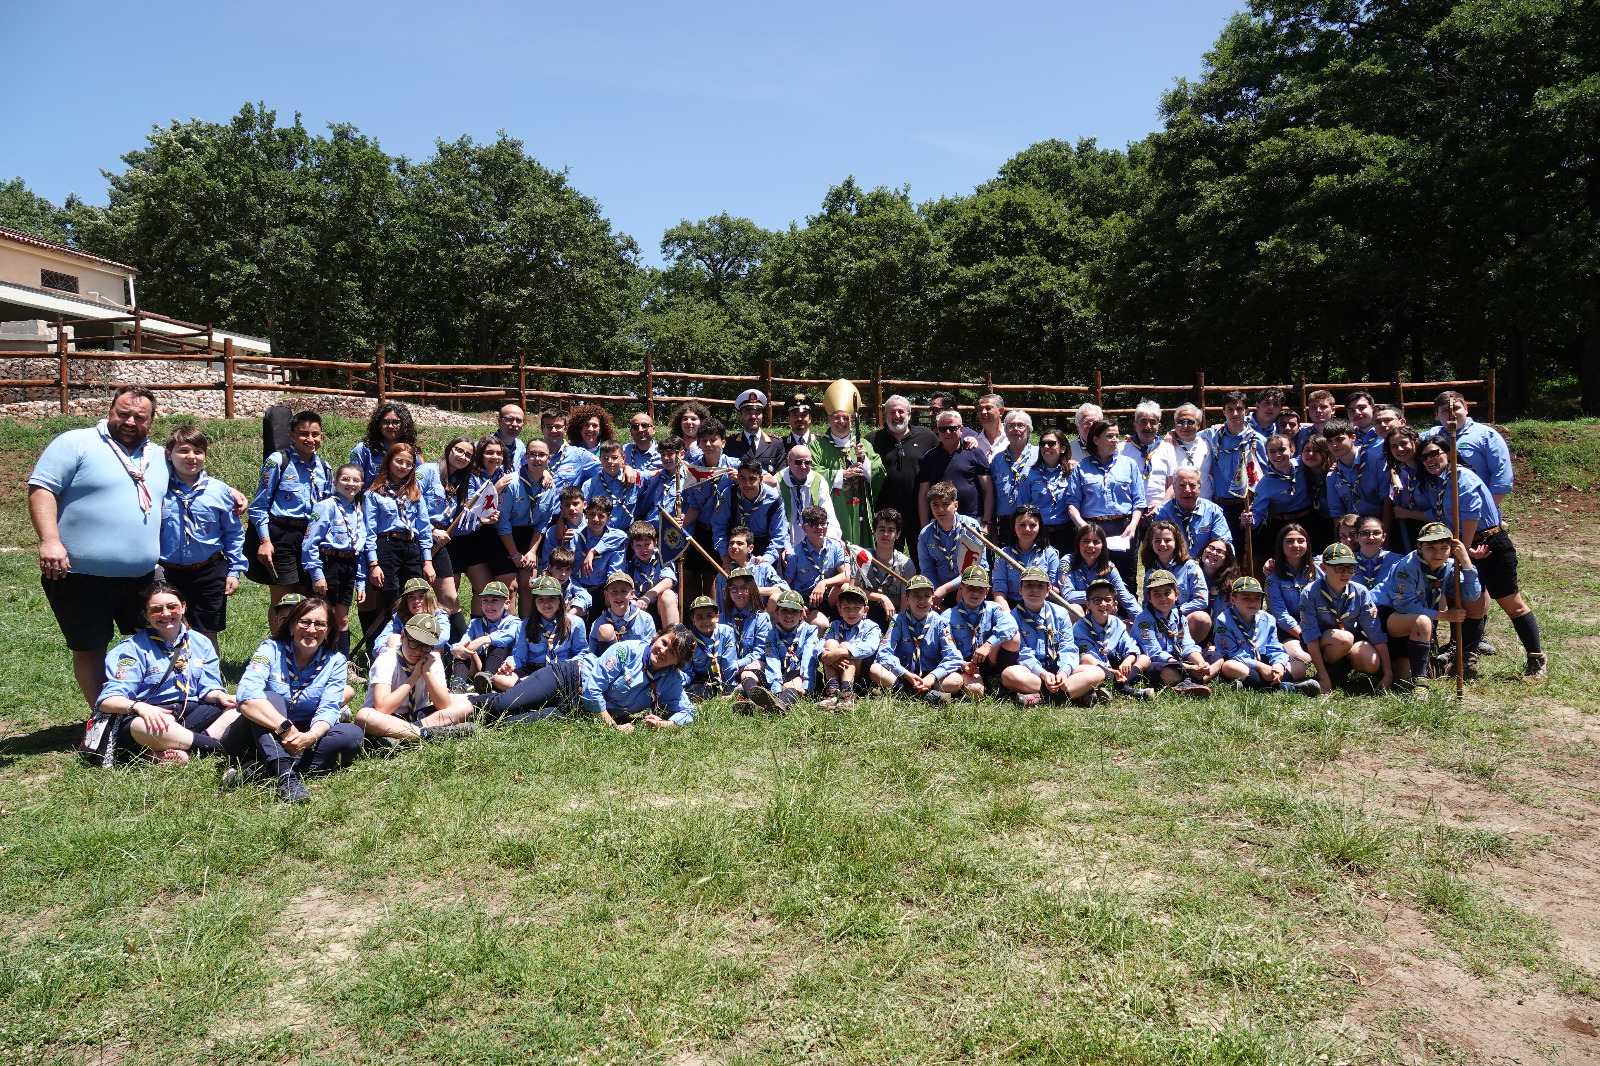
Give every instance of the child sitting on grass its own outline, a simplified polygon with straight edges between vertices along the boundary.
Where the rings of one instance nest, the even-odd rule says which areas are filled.
[[[1012,614],[1019,628],[1020,642],[1018,663],[1005,669],[1001,676],[1002,686],[1016,694],[1017,703],[1024,707],[1034,707],[1046,700],[1055,703],[1071,700],[1086,706],[1098,701],[1098,686],[1106,675],[1099,667],[1082,665],[1072,634],[1073,621],[1066,608],[1050,600],[1051,583],[1044,567],[1033,566],[1024,569],[1020,577],[1021,602],[1013,607]]]
[[[1317,672],[1317,680],[1324,695],[1331,694],[1336,683],[1344,681],[1352,667],[1374,678],[1378,691],[1388,690],[1393,680],[1388,644],[1371,591],[1354,579],[1357,564],[1354,553],[1344,544],[1331,544],[1322,552],[1322,576],[1309,585],[1302,600],[1300,617],[1303,643]]]
[[[960,692],[972,700],[982,699],[990,685],[997,684],[1004,669],[1016,663],[1021,641],[1017,625],[1009,610],[988,598],[992,583],[988,573],[982,566],[974,564],[963,572],[955,605],[944,613],[951,637],[964,661],[959,671],[946,677],[942,685],[944,690],[953,694]]]
[[[754,576],[748,569],[736,567],[728,573],[727,586],[722,603],[721,615],[733,631],[735,639],[735,668],[729,675],[730,683],[736,683],[743,670],[761,660],[770,634],[772,617],[764,608]]]
[[[1149,657],[1143,655],[1124,623],[1115,614],[1117,603],[1116,585],[1107,575],[1090,580],[1085,593],[1086,616],[1074,623],[1073,634],[1081,666],[1098,667],[1107,677],[1118,694],[1138,700],[1153,699],[1154,690],[1133,685],[1133,679],[1141,676],[1150,663]]]
[[[496,580],[488,582],[479,597],[483,616],[471,619],[464,639],[452,648],[452,691],[464,691],[467,682],[480,693],[488,691],[493,676],[510,656],[523,621],[508,610],[510,588],[503,582]]]
[[[824,708],[845,710],[852,709],[861,684],[866,678],[860,667],[875,663],[882,638],[882,631],[876,623],[865,617],[867,609],[867,593],[857,585],[845,585],[837,596],[838,619],[832,622],[827,632],[819,657],[826,686],[825,696],[818,704]]]
[[[774,618],[762,656],[743,671],[740,678],[741,691],[734,703],[734,711],[752,715],[757,709],[774,714],[783,713],[802,697],[812,693],[820,641],[817,627],[805,621],[805,600],[793,589],[779,593]]]
[[[652,641],[658,632],[651,616],[633,603],[633,583],[627,574],[618,572],[611,575],[604,588],[606,606],[596,617],[590,629],[590,653],[598,656],[613,643],[628,640]]]
[[[1229,605],[1218,613],[1215,623],[1215,661],[1220,664],[1220,675],[1232,682],[1235,689],[1279,689],[1311,696],[1320,695],[1321,689],[1316,681],[1305,679],[1306,665],[1290,658],[1278,639],[1275,619],[1263,610],[1265,594],[1258,580],[1248,575],[1235,578],[1230,588]]]
[[[950,635],[946,618],[933,609],[934,585],[926,576],[918,575],[907,583],[907,609],[898,614],[881,644],[877,660],[868,670],[872,679],[895,692],[915,696],[935,705],[947,704],[951,695],[942,689],[945,679],[960,672],[963,659]]]
[[[736,675],[736,638],[733,628],[719,622],[719,613],[716,603],[708,597],[700,596],[691,605],[689,631],[694,644],[692,656],[683,669],[686,690],[692,700],[701,701],[722,696],[732,689]]]
[[[1177,579],[1168,570],[1147,571],[1145,582],[1146,605],[1135,621],[1133,633],[1149,663],[1144,676],[1150,683],[1166,685],[1187,696],[1202,698],[1210,696],[1210,688],[1203,683],[1214,676],[1214,671],[1193,639],[1181,612]]]

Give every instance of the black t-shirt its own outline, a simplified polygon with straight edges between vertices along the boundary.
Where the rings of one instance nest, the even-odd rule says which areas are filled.
[[[943,481],[949,481],[955,486],[958,494],[958,513],[982,521],[982,492],[978,479],[989,475],[990,469],[987,461],[977,448],[964,448],[952,455],[942,447],[937,447],[923,458],[916,479],[918,483],[934,484]]]
[[[897,438],[886,429],[880,429],[868,439],[884,470],[884,478],[875,504],[876,508],[892,507],[902,512],[907,532],[914,538],[918,521],[917,494],[917,478],[920,462],[930,451],[940,450],[937,435],[924,427],[911,426],[904,438]]]

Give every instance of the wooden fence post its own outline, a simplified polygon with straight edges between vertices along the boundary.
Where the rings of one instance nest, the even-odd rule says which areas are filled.
[[[1196,371],[1196,404],[1199,408],[1201,416],[1200,421],[1203,427],[1206,422],[1206,395],[1205,376],[1203,371]]]
[[[1397,370],[1393,383],[1393,387],[1395,391],[1395,403],[1400,409],[1404,418],[1405,403],[1404,394],[1404,384],[1401,373]]]
[[[647,348],[644,354],[644,372],[643,376],[646,401],[646,413],[653,424],[655,420],[653,358],[652,352]]]
[[[763,391],[768,398],[768,402],[765,417],[765,425],[770,428],[773,423],[772,418],[773,396],[772,373],[772,363],[768,360],[763,363],[762,387]]]
[[[235,365],[234,361],[235,357],[234,342],[232,338],[226,338],[224,342],[223,357],[225,418],[230,420],[235,417],[235,396],[234,385]]]
[[[134,311],[134,331],[133,344],[131,350],[133,352],[143,352],[142,313],[136,308]]]
[[[1497,389],[1497,377],[1495,368],[1491,365],[1486,372],[1487,412],[1487,422],[1491,425],[1496,425]]]
[[[67,413],[70,400],[69,375],[69,369],[66,340],[64,330],[64,319],[58,315],[56,331],[57,352],[58,356],[59,408],[61,414]]]
[[[375,353],[375,375],[378,403],[385,403],[386,391],[385,378],[386,366],[385,361],[386,357],[385,344],[377,343]]]
[[[875,365],[873,371],[874,413],[876,424],[880,426],[884,425],[883,408],[883,393],[881,373],[881,365]]]
[[[526,360],[524,347],[519,346],[517,350],[518,384],[519,404],[523,409],[526,417],[528,409]]]
[[[1102,374],[1100,370],[1096,369],[1093,373],[1093,384],[1094,402],[1097,407],[1103,407]]]
[[[1298,377],[1298,392],[1300,416],[1309,423],[1310,419],[1309,413],[1308,394],[1305,376],[1303,370]]]

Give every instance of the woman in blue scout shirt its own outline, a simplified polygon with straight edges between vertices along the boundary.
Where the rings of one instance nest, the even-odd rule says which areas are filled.
[[[439,604],[445,609],[453,638],[465,632],[467,620],[460,608],[458,587],[460,576],[464,575],[470,552],[470,544],[455,545],[451,526],[461,506],[457,499],[465,497],[466,484],[470,478],[474,448],[471,440],[458,436],[447,443],[437,463],[424,464],[425,478],[419,473],[418,481],[432,526],[433,563],[435,570],[434,586]]]
[[[509,585],[515,580],[516,569],[499,536],[498,525],[502,489],[515,478],[502,467],[506,449],[497,433],[483,435],[476,443],[471,469],[464,492],[458,491],[458,502],[463,509],[463,516],[453,536],[452,546],[466,545],[468,560],[464,570],[477,596],[491,581],[498,580]],[[475,598],[469,611],[474,617],[482,614]],[[455,560],[458,574],[463,573],[458,556]]]
[[[206,474],[205,466],[209,443],[208,435],[192,424],[181,424],[170,433],[166,446],[166,457],[171,472],[162,502],[161,535],[161,566],[167,581],[183,592],[187,605],[186,618],[215,646],[217,633],[226,628],[226,607],[248,567],[243,550],[245,530],[234,510],[235,491],[227,484]]]
[[[1394,689],[1425,699],[1428,695],[1428,662],[1433,636],[1438,623],[1464,622],[1468,612],[1463,608],[1483,595],[1479,577],[1467,549],[1442,523],[1432,522],[1419,531],[1417,550],[1402,558],[1374,594],[1380,618],[1388,635],[1395,676]],[[1461,602],[1456,604],[1453,579],[1458,569],[1461,577]]]
[[[1317,672],[1317,680],[1324,695],[1332,694],[1335,684],[1343,681],[1352,667],[1373,678],[1378,692],[1389,689],[1393,676],[1388,644],[1371,591],[1354,579],[1356,568],[1355,555],[1345,544],[1329,545],[1321,554],[1322,575],[1307,588],[1300,613],[1303,640]]]
[[[185,624],[185,603],[180,590],[164,582],[155,582],[144,594],[144,615],[149,627],[113,646],[106,659],[106,679],[87,729],[84,754],[107,767],[116,755],[147,751],[163,764],[187,764],[190,754],[209,754],[220,750],[219,739],[236,718],[235,701],[223,687],[216,650],[208,639]]]
[[[1274,548],[1272,573],[1267,576],[1264,583],[1267,595],[1267,611],[1276,623],[1278,639],[1291,659],[1308,664],[1312,660],[1302,644],[1300,616],[1305,590],[1319,576],[1304,528],[1296,523],[1289,523],[1281,528]]]
[[[365,604],[368,569],[366,522],[361,503],[364,483],[361,465],[349,461],[335,472],[335,494],[318,504],[302,545],[302,568],[312,581],[312,593],[328,601],[334,612],[339,651],[348,657],[350,650],[348,612],[353,594],[358,605]]]
[[[369,483],[378,475],[390,445],[399,442],[417,445],[415,422],[405,405],[386,401],[376,406],[370,415],[363,438],[350,451],[348,461],[356,463],[362,468],[363,484]]]
[[[1074,468],[1068,478],[1066,496],[1068,517],[1080,528],[1091,521],[1101,527],[1112,563],[1122,578],[1125,589],[1136,581],[1137,546],[1133,541],[1146,509],[1144,474],[1131,458],[1119,453],[1120,435],[1115,421],[1100,419],[1090,425],[1089,442],[1093,452]],[[1126,613],[1130,620],[1137,611],[1137,603],[1132,601],[1132,609]],[[1120,546],[1112,546],[1112,540],[1121,542]]]
[[[1249,524],[1252,530],[1254,556],[1258,559],[1270,558],[1281,531],[1288,523],[1302,523],[1311,511],[1306,485],[1306,475],[1294,454],[1294,440],[1286,435],[1274,434],[1265,443],[1266,462],[1256,487],[1254,497],[1241,517],[1241,522]]]
[[[301,779],[303,775],[330,772],[349,763],[359,750],[364,736],[359,725],[339,721],[347,673],[346,659],[335,648],[329,606],[318,597],[311,597],[294,607],[273,637],[262,642],[247,665],[238,688],[238,708],[241,715],[220,738],[222,750],[237,764],[223,778],[224,787],[232,787],[261,776],[275,780],[281,799],[295,805],[312,799]]]
[[[1057,550],[1041,537],[1043,526],[1039,509],[1031,504],[1018,504],[1011,520],[1012,530],[1009,554],[1023,570],[1035,565],[1047,570],[1053,587],[1058,580],[1061,560]],[[992,581],[994,601],[1003,609],[1007,610],[1020,601],[1020,570],[1002,557],[996,560]]]
[[[531,584],[532,613],[520,626],[510,660],[501,665],[495,673],[491,686],[497,691],[504,691],[514,686],[519,679],[542,667],[579,657],[588,653],[587,631],[583,620],[564,609],[562,587],[553,577],[546,575],[538,578]]]
[[[1067,512],[1067,489],[1070,472],[1065,461],[1067,435],[1059,429],[1051,428],[1040,433],[1037,460],[1024,479],[1022,487],[1016,494],[1016,505],[1031,504],[1040,511],[1044,535],[1053,547],[1063,556],[1071,550],[1073,525]]]
[[[359,612],[364,632],[370,630],[373,620],[391,607],[407,581],[418,576],[431,583],[436,576],[432,564],[432,528],[415,474],[417,453],[413,445],[398,443],[392,446],[377,477],[369,484],[363,503],[366,525],[369,584],[382,595],[368,597],[364,610]]]

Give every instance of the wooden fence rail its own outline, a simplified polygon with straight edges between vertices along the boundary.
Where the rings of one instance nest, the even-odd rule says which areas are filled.
[[[769,397],[765,422],[773,425],[776,387],[823,391],[834,379],[775,377],[768,362],[760,375],[725,375],[657,370],[647,352],[642,371],[528,365],[520,348],[513,364],[390,363],[384,345],[376,345],[373,360],[365,362],[236,355],[232,339],[225,339],[220,355],[208,344],[215,333],[207,326],[196,354],[136,350],[128,352],[69,351],[62,326],[73,324],[59,320],[54,352],[0,351],[0,359],[56,359],[56,377],[0,380],[0,389],[57,389],[61,411],[67,410],[71,388],[97,388],[106,383],[70,379],[70,361],[181,361],[221,365],[221,380],[148,384],[153,390],[222,391],[226,417],[234,417],[236,391],[275,391],[313,395],[439,401],[455,407],[480,402],[563,402],[576,399],[603,404],[642,403],[654,418],[656,405],[696,401],[712,407],[733,408],[730,396],[671,395],[667,383],[720,384],[730,394],[757,387]],[[1131,415],[1133,406],[1107,406],[1106,397],[1134,399],[1166,398],[1165,407],[1175,406],[1179,398],[1208,414],[1221,412],[1221,399],[1232,390],[1255,394],[1269,385],[1212,384],[1198,371],[1193,385],[1104,383],[1098,370],[1087,385],[996,383],[991,372],[981,381],[942,381],[884,378],[878,368],[870,378],[852,379],[873,422],[880,422],[886,395],[935,391],[1000,395],[1009,408],[1042,417],[1072,417],[1077,407],[1029,406],[1028,398],[1073,398],[1100,406],[1107,416]],[[1486,422],[1496,422],[1496,374],[1491,368],[1483,379],[1460,380],[1314,383],[1303,379],[1280,387],[1305,418],[1310,391],[1325,389],[1344,395],[1357,390],[1370,391],[1379,403],[1391,402],[1405,409],[1432,408],[1434,395],[1443,388],[1479,392]],[[598,394],[578,388],[578,383],[631,379],[639,383],[638,391]],[[284,383],[236,381],[236,368],[266,368],[286,372]],[[288,372],[324,372],[335,378],[342,370],[346,387],[287,381]],[[464,383],[460,376],[500,375],[504,384]],[[546,376],[572,387],[551,389],[537,387]],[[151,343],[169,344],[174,338],[151,336]]]

